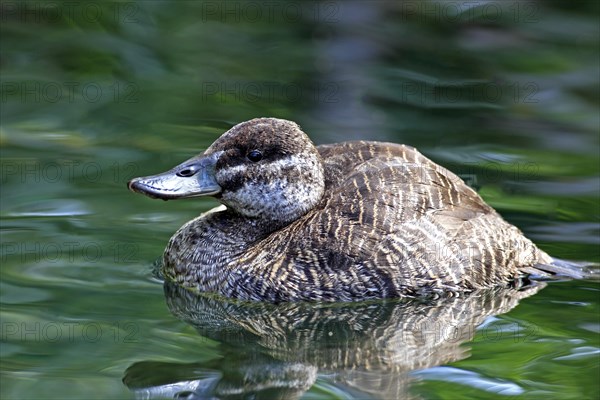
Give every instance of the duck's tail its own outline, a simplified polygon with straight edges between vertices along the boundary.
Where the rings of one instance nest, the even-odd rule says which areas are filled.
[[[577,261],[569,261],[556,258],[551,258],[551,262],[547,263],[539,263],[522,271],[528,273],[531,278],[536,279],[585,279],[600,280],[600,264]]]

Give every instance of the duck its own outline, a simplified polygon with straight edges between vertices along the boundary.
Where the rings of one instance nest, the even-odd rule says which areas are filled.
[[[296,122],[275,118],[256,118],[233,126],[203,152],[163,173],[133,179],[127,183],[129,189],[153,198],[166,200],[211,196],[222,204],[184,224],[169,240],[162,258],[162,274],[166,280],[201,293],[244,301],[290,302],[295,301],[343,301],[452,295],[494,287],[517,285],[527,276],[546,276],[562,272],[565,266],[540,249],[517,228],[506,221],[457,175],[432,161],[409,145],[361,140],[315,146]]]

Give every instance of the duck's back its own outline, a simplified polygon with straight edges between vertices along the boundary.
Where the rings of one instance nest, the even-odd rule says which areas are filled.
[[[332,298],[341,299],[395,297],[441,291],[461,291],[501,284],[517,278],[521,268],[532,266],[539,262],[550,262],[550,257],[543,253],[516,228],[505,221],[456,175],[426,158],[412,147],[388,143],[357,141],[316,147],[323,158],[326,183],[325,194],[321,203],[301,219],[264,239],[255,246],[257,259],[271,258],[262,265],[271,269],[263,273],[275,286],[280,280],[283,298],[324,299]]]

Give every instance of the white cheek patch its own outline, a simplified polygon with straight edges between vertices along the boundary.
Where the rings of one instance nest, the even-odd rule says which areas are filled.
[[[264,164],[263,168],[275,171],[279,171],[284,168],[293,167],[297,168],[302,165],[306,165],[305,158],[297,155],[290,155],[289,157],[283,158]],[[237,166],[226,168],[226,174],[231,176],[239,174],[244,174],[249,168],[252,164],[242,164]]]
[[[323,190],[323,172],[318,160],[310,155],[292,155],[291,156],[253,167],[252,164],[240,165],[230,168],[222,172],[221,178],[247,173],[261,174],[254,182],[251,177],[243,186],[232,192],[223,191],[221,200],[241,214],[252,217],[264,216],[273,219],[287,220],[294,219],[302,215],[316,204],[322,196]]]

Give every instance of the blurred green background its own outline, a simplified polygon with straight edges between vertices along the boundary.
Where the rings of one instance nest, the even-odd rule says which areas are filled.
[[[128,192],[124,183],[132,177],[161,172],[199,152],[234,124],[254,117],[269,116],[295,120],[317,144],[358,138],[407,143],[459,174],[508,219],[554,257],[600,262],[599,93],[600,2],[594,1],[173,1],[3,1],[0,5],[1,280],[1,398],[126,398],[132,396],[121,382],[124,370],[137,359],[192,360],[215,355],[214,345],[168,313],[160,284],[152,280],[151,263],[160,256],[169,236],[186,221],[217,204],[209,199],[162,203]],[[597,282],[552,285],[504,317],[538,325],[543,348],[522,343],[513,350],[523,358],[502,357],[502,342],[475,346],[473,358],[453,365],[519,383],[528,398],[594,398],[598,396],[599,295]],[[460,390],[475,398],[503,397],[498,393],[448,378],[422,381],[414,391],[425,398],[452,398]],[[316,384],[306,398],[341,398]],[[564,363],[555,359],[571,352],[581,355]]]

